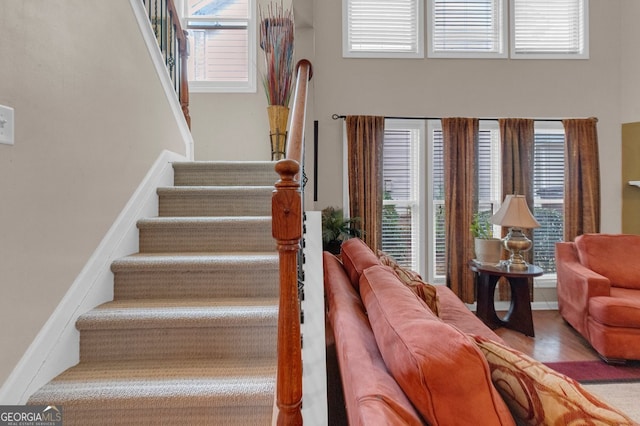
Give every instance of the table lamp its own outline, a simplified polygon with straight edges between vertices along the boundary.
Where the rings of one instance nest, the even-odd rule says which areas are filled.
[[[529,267],[521,254],[530,250],[533,244],[522,232],[522,228],[536,228],[540,226],[539,222],[535,219],[528,206],[524,195],[507,195],[499,210],[490,219],[491,223],[504,227],[509,227],[509,232],[503,240],[503,244],[506,250],[510,251],[510,256],[505,265],[510,269],[517,270],[525,270]]]

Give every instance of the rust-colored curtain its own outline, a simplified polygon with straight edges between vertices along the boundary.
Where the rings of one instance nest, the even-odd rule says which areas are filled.
[[[499,120],[501,143],[502,189],[502,200],[509,194],[517,194],[525,196],[529,208],[533,213],[533,180],[534,158],[534,119],[505,118]],[[499,294],[500,300],[510,300],[510,288],[502,279],[499,285]],[[522,230],[528,238],[533,240],[533,229]],[[526,261],[530,263],[534,254],[530,251],[524,254]],[[531,300],[533,300],[533,280],[529,280],[529,285]],[[506,236],[508,229],[502,228],[502,237]]]
[[[595,233],[600,232],[601,211],[600,188],[600,175],[597,130],[597,118],[589,118],[587,119],[569,119],[563,120],[565,132],[565,172],[564,195],[564,241],[573,241],[576,236],[586,233]]]
[[[348,153],[349,208],[350,218],[358,218],[358,225],[363,232],[362,239],[375,253],[382,246],[382,154],[384,134],[384,117],[378,116],[346,116],[346,126]]]
[[[479,126],[479,120],[474,118],[442,118],[445,202],[446,275],[446,284],[466,303],[473,303],[475,299],[474,276],[466,264],[474,256],[474,243],[469,228],[474,212],[477,208],[477,153]]]

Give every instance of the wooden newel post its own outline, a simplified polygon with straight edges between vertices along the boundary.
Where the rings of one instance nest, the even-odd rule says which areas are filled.
[[[302,372],[300,314],[297,277],[298,257],[302,235],[302,204],[300,182],[294,179],[301,169],[299,163],[290,159],[284,159],[276,163],[275,169],[281,178],[275,185],[272,200],[272,234],[277,243],[279,255],[280,296],[278,322],[278,352],[277,393],[276,399],[278,410],[277,424],[282,426],[302,425],[301,405],[302,401]]]

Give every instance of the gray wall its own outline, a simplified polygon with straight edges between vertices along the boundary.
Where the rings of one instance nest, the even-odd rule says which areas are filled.
[[[0,0],[0,104],[15,107],[15,146],[0,145],[0,325],[0,384],[4,381],[60,301],[152,164],[164,149],[185,154],[181,137],[135,20],[129,0]]]

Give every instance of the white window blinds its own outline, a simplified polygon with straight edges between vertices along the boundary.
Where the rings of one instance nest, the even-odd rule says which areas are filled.
[[[588,39],[587,35],[588,9],[587,0],[512,0],[512,58],[551,58],[560,56],[570,58],[588,58]]]
[[[401,265],[417,271],[421,269],[419,235],[421,229],[419,217],[419,153],[421,135],[419,128],[399,128],[394,126],[392,121],[385,124],[385,133],[383,149],[383,201],[382,224],[382,250],[391,256]]]
[[[555,273],[556,269],[555,260],[555,243],[563,240],[564,174],[565,167],[564,150],[564,133],[560,125],[545,127],[537,124],[535,135],[533,189],[534,191],[534,215],[541,225],[539,228],[534,229],[534,263],[543,268],[546,273]]]
[[[343,0],[343,57],[423,57],[423,0]]]
[[[504,48],[505,30],[505,12],[502,0],[468,0],[464,1],[444,0],[429,0],[429,57],[436,57],[487,57],[504,57],[506,52]]]

